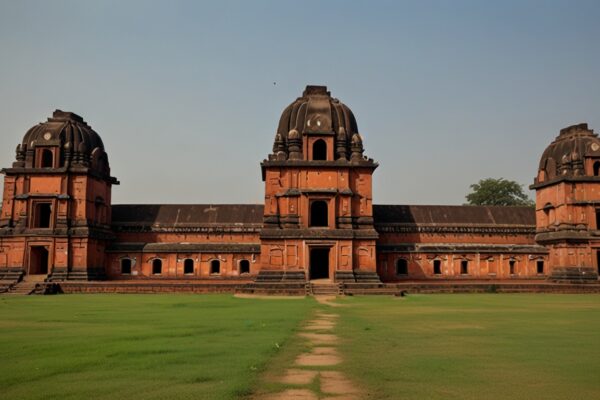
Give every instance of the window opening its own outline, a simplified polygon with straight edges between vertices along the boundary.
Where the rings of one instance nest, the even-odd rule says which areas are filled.
[[[185,259],[184,262],[184,274],[193,274],[194,272],[194,263],[193,259]]]
[[[131,274],[132,260],[128,258],[125,258],[121,260],[121,274],[122,274],[126,275]]]
[[[249,274],[250,272],[250,263],[249,261],[244,259],[239,262],[239,273],[242,274]]]
[[[434,273],[435,275],[439,275],[442,273],[441,270],[441,260],[434,260],[433,263]]]
[[[43,149],[41,152],[41,168],[53,168],[54,164],[53,160],[54,158],[53,153],[51,150],[47,149]]]
[[[220,274],[220,261],[218,260],[212,260],[210,264],[210,273],[213,274]]]
[[[310,224],[311,227],[328,227],[328,204],[324,201],[315,201],[311,203]]]
[[[461,263],[461,274],[468,274],[468,260],[462,260]]]
[[[163,274],[162,273],[162,260],[158,259],[154,259],[152,263],[152,274],[157,275]]]
[[[313,160],[327,160],[327,146],[326,142],[322,139],[317,139],[313,144]]]
[[[537,268],[537,274],[544,274],[544,261],[542,260],[538,260],[536,264]]]
[[[52,203],[36,203],[34,210],[34,228],[51,228],[52,207]]]
[[[408,261],[405,259],[401,259],[398,259],[396,263],[396,274],[399,275],[407,275],[408,273]]]

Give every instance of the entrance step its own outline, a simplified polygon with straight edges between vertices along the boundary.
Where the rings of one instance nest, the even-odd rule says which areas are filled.
[[[23,270],[21,268],[7,269],[2,268],[0,271],[0,293],[4,293],[9,291],[11,287],[17,284],[22,278],[24,274]]]
[[[306,284],[306,295],[319,296],[334,296],[343,295],[343,291],[341,283],[336,283],[328,282],[330,283],[319,282],[315,283],[311,281]]]
[[[36,291],[36,287],[39,283],[43,283],[47,277],[47,275],[28,275],[23,278],[23,280],[12,286],[6,294],[11,295],[28,295],[32,294]]]

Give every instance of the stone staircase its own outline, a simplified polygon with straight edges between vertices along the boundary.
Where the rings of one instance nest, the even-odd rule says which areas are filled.
[[[8,295],[29,295],[34,293],[38,284],[44,282],[48,275],[26,275],[21,281],[16,284],[12,286],[8,292],[5,293]]]
[[[11,287],[12,287],[20,281],[24,275],[23,270],[19,268],[20,269],[0,269],[0,293],[5,293],[9,291]]]
[[[343,295],[343,291],[342,284],[329,281],[330,280],[314,280],[306,283],[306,296],[334,296]]]

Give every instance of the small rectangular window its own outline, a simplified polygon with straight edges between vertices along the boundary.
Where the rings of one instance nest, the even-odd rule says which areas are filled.
[[[210,273],[214,275],[215,274],[220,274],[220,261],[215,259],[210,262]]]
[[[52,219],[52,204],[48,202],[48,203],[41,203],[35,203],[33,210],[34,213],[33,218],[33,228],[50,228]]]
[[[515,260],[510,260],[509,263],[509,273],[512,275],[516,274],[515,273]]]
[[[436,275],[440,275],[442,273],[441,270],[441,260],[434,260],[433,263],[434,274]]]
[[[162,273],[162,260],[158,259],[154,259],[152,262],[152,274],[155,275],[161,275]]]
[[[407,275],[408,273],[408,261],[405,259],[398,259],[396,265],[396,274],[399,275]]]
[[[250,272],[250,262],[247,260],[244,259],[239,262],[239,273],[242,274],[249,274]]]
[[[132,263],[131,259],[126,258],[121,260],[121,274],[127,275],[131,274],[131,269]]]
[[[40,167],[43,168],[53,168],[54,166],[54,156],[53,152],[49,149],[42,149],[40,155],[41,153]]]
[[[544,261],[542,260],[538,260],[536,264],[537,266],[537,274],[544,274]]]
[[[184,274],[189,275],[194,273],[194,263],[193,259],[186,259],[184,262]]]
[[[461,274],[465,275],[469,273],[468,270],[468,260],[462,260],[461,263]]]

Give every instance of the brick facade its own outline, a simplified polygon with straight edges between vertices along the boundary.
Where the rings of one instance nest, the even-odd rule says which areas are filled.
[[[109,160],[99,135],[78,115],[57,110],[52,117],[30,129],[18,147],[13,167],[2,169],[5,176],[0,219],[0,270],[45,275],[52,281],[105,279],[127,282],[172,282],[206,280],[219,284],[265,278],[274,281],[324,279],[347,282],[400,282],[414,280],[455,280],[474,281],[523,279],[584,281],[597,279],[600,245],[598,230],[600,218],[600,139],[583,125],[566,128],[544,154],[533,187],[537,192],[536,208],[508,207],[373,205],[372,178],[379,164],[364,155],[363,141],[351,110],[320,86],[308,86],[303,94],[285,109],[278,125],[272,152],[261,164],[265,192],[264,205],[111,205],[111,190],[118,181],[110,175]],[[169,291],[162,286],[150,290]]]

